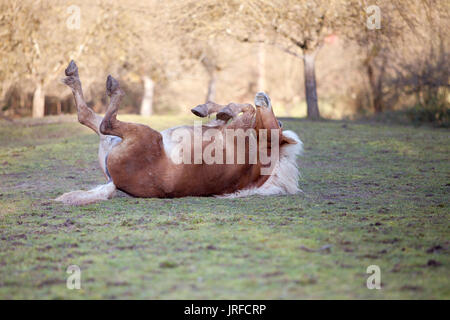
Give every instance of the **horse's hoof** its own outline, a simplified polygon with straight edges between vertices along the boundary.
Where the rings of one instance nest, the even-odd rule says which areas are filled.
[[[216,118],[223,121],[227,122],[230,119],[235,117],[235,115],[231,108],[227,106],[222,109],[216,114]]]
[[[206,105],[204,104],[200,105],[199,105],[192,109],[191,110],[192,113],[199,117],[206,117],[208,114],[208,109]]]
[[[270,109],[272,107],[270,98],[266,93],[262,92],[258,92],[255,97],[255,98],[254,102],[256,106],[269,108]]]
[[[110,96],[116,92],[119,88],[119,82],[110,75],[109,74],[107,78],[106,87],[107,95]]]
[[[77,66],[73,60],[71,60],[68,66],[65,70],[65,75],[68,76],[73,76],[77,78],[79,77],[78,73],[78,69]]]

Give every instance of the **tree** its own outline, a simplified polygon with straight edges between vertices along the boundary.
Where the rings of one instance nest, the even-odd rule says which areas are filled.
[[[219,63],[218,53],[216,52],[215,45],[210,42],[198,40],[187,35],[183,35],[178,43],[181,45],[182,58],[185,63],[184,67],[190,68],[189,60],[200,62],[206,72],[208,77],[207,90],[205,102],[211,101],[215,101],[216,97],[217,79],[217,73],[221,71],[222,68]]]
[[[385,88],[391,73],[392,57],[398,48],[397,47],[405,31],[405,26],[400,16],[398,14],[394,2],[390,1],[376,1],[369,4],[363,3],[350,7],[351,12],[349,24],[356,26],[365,26],[362,28],[350,28],[345,32],[344,37],[352,42],[356,42],[362,55],[362,65],[363,71],[367,80],[369,91],[369,99],[371,108],[377,113],[384,111],[387,103],[391,103],[399,96],[395,90],[386,91]],[[375,19],[379,19],[379,26],[374,26]],[[371,26],[367,25],[370,22]]]
[[[39,27],[40,23],[40,6],[27,1],[19,2],[7,2],[0,2],[0,28],[2,31],[0,34],[0,61],[1,69],[0,73],[1,93],[2,98],[9,87],[20,80],[24,80],[24,75],[30,74],[35,77],[37,72],[34,62],[38,57],[40,53],[39,43],[35,40],[36,31]],[[45,95],[42,91],[42,83],[37,81],[33,101],[33,115],[42,115],[44,106],[43,101]]]
[[[107,47],[92,47],[93,51],[101,52],[105,55],[99,63],[108,66],[109,71],[114,70],[119,73],[128,81],[141,83],[143,90],[142,98],[138,112],[143,116],[151,116],[154,110],[155,87],[165,85],[169,79],[176,77],[177,67],[177,51],[172,39],[168,37],[165,29],[167,12],[164,2],[153,0],[140,7],[124,6],[120,4],[108,4],[109,18],[109,23],[105,24],[101,32],[115,40],[107,43]]]
[[[153,105],[154,87],[154,83],[153,81],[149,76],[145,75],[144,77],[143,75],[144,88],[144,92],[140,108],[140,115],[145,116],[151,116],[153,113]]]
[[[381,18],[381,24],[379,29],[349,29],[345,34],[346,38],[357,43],[363,56],[362,64],[369,86],[369,99],[372,108],[377,114],[393,107],[401,95],[413,94],[417,96],[417,102],[422,105],[429,105],[429,101],[435,102],[439,89],[448,86],[448,51],[446,44],[448,38],[449,22],[448,11],[449,7],[448,2],[416,0],[401,0],[397,1],[380,0],[370,3],[377,5]],[[366,6],[353,6],[351,17],[353,25],[364,24],[368,18],[366,11]]]
[[[265,48],[264,43],[260,43],[258,46],[258,82],[257,80],[258,91],[264,91],[266,90],[265,77],[266,52]]]
[[[320,115],[318,103],[316,78],[315,77],[315,60],[326,36],[346,26],[349,13],[347,6],[352,2],[340,0],[331,1],[317,0],[300,1],[290,0],[274,0],[270,1],[260,0],[240,1],[236,0],[214,3],[209,0],[201,1],[188,1],[182,10],[183,14],[177,13],[179,25],[187,32],[201,34],[208,36],[225,33],[242,42],[263,42],[273,45],[303,61],[304,69],[305,93],[307,104],[307,114],[309,119],[319,119]]]
[[[100,1],[93,5],[89,2],[80,2],[79,7],[62,4],[54,4],[51,0],[0,1],[0,8],[0,84],[0,93],[2,98],[9,87],[17,83],[26,84],[33,92],[32,117],[43,117],[45,112],[45,95],[50,86],[54,88],[68,61],[81,59],[83,78],[87,82],[102,73],[136,73],[144,85],[143,109],[145,114],[150,114],[152,107],[153,87],[151,81],[159,81],[167,66],[161,57],[168,57],[166,53],[161,52],[167,42],[162,35],[163,31],[156,32],[158,24],[163,18],[157,1],[150,1],[143,7],[124,6],[119,3],[112,3],[108,1]],[[71,28],[73,14],[79,14],[80,23]]]
[[[68,30],[64,32],[54,33],[56,25],[62,29],[67,27],[67,7],[54,5],[49,1],[37,1],[25,0],[18,2],[14,1],[2,3],[1,18],[0,20],[5,31],[0,34],[0,49],[2,58],[0,64],[3,68],[0,80],[9,79],[9,83],[28,81],[32,82],[33,92],[32,117],[41,117],[45,116],[45,99],[47,87],[54,82],[61,73],[68,61],[79,58],[92,41],[100,25],[104,24],[104,16],[99,15],[96,20],[83,30]],[[69,40],[66,34],[70,34]]]
[[[215,62],[211,57],[212,56],[206,56],[202,57],[201,62],[205,69],[207,73],[209,78],[208,83],[207,95],[206,96],[205,102],[211,101],[215,101],[216,93],[216,72],[220,70],[220,69]]]

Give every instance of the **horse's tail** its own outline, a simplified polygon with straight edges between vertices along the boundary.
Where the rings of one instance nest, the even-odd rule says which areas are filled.
[[[111,181],[106,184],[100,185],[93,189],[88,191],[79,190],[66,193],[53,200],[61,202],[68,205],[84,205],[110,199],[115,195],[116,187],[112,181]]]

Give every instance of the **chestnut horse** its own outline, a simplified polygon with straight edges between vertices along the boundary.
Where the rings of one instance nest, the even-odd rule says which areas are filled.
[[[195,107],[191,112],[200,117],[205,117],[215,113],[217,118],[200,126],[181,126],[159,132],[145,125],[119,121],[116,117],[120,103],[124,93],[115,79],[108,75],[106,89],[111,101],[103,118],[87,106],[84,99],[77,66],[72,60],[65,71],[66,77],[62,81],[72,89],[76,104],[79,122],[95,131],[100,137],[99,151],[98,153],[100,165],[108,182],[88,191],[73,191],[62,195],[55,200],[66,204],[79,205],[110,199],[118,189],[136,197],[151,197],[166,198],[192,196],[218,196],[233,197],[253,195],[292,194],[299,192],[298,183],[299,174],[295,158],[302,150],[302,143],[293,131],[282,131],[281,124],[274,115],[269,97],[265,93],[259,92],[255,98],[255,108],[250,104],[239,104],[231,103],[225,106],[211,102]],[[210,154],[219,158],[214,162],[195,159],[196,147],[191,144],[191,137],[195,138],[195,130],[200,130],[201,137],[200,146],[204,151],[209,146],[213,150]],[[269,162],[263,162],[259,154],[251,162],[250,138],[261,138],[263,130],[270,130],[264,137],[267,142],[256,141],[257,147],[269,156],[276,154],[276,158],[271,157]],[[220,140],[216,137],[234,130],[242,133],[220,145],[211,145]],[[239,151],[236,143],[244,133],[245,148]],[[213,129],[214,139],[204,139],[202,135]],[[179,132],[187,133],[189,139],[180,138]],[[231,162],[221,161],[231,154]],[[178,160],[182,153],[184,161],[174,160],[178,154]],[[261,172],[269,167],[269,174]],[[235,161],[240,156],[244,161]],[[249,130],[254,133],[246,135]]]

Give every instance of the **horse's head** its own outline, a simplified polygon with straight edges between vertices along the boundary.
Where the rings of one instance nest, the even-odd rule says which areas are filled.
[[[287,144],[296,144],[297,142],[290,138],[283,135],[281,122],[277,119],[273,111],[271,102],[270,98],[266,93],[262,92],[258,92],[255,97],[255,105],[257,109],[256,116],[255,128],[258,133],[258,129],[267,129],[267,133],[268,145],[271,146],[271,132],[274,131],[278,136],[278,140],[280,145]]]

